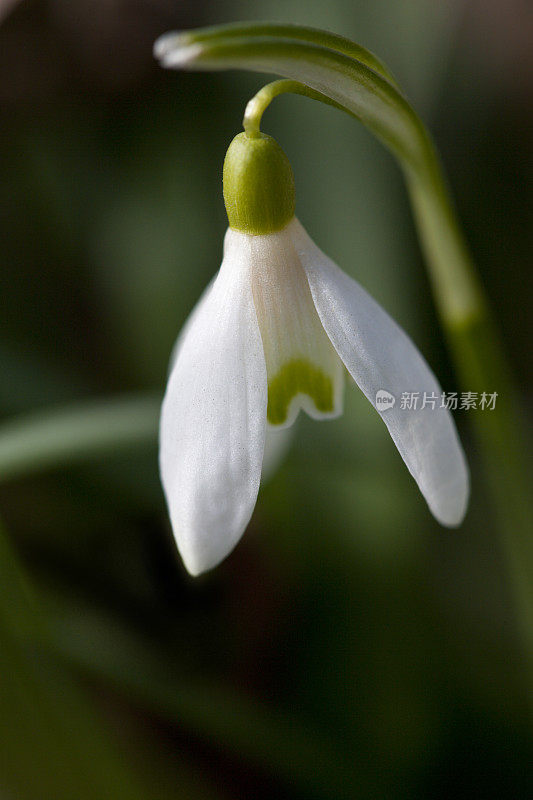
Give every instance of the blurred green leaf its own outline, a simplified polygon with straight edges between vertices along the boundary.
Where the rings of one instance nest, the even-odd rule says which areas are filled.
[[[0,654],[0,783],[10,792],[14,792],[17,799],[91,800],[109,797],[118,800],[139,800],[147,797],[102,731],[87,701],[69,677],[45,656],[37,643],[43,639],[43,621],[17,564],[16,559],[4,534],[0,530]]]
[[[191,675],[175,660],[106,614],[76,601],[76,609],[70,613],[65,603],[53,603],[51,611],[53,645],[59,654],[82,672],[104,682],[163,718],[209,742],[216,749],[221,748],[231,757],[301,790],[312,792],[311,796],[339,800],[353,798],[353,785],[364,786],[366,767],[344,748],[342,740],[334,741],[324,732],[298,721],[293,713],[272,707],[218,679]]]
[[[92,457],[111,454],[156,441],[160,401],[158,397],[137,395],[98,400],[76,406],[51,409],[16,418],[0,425],[0,480],[10,479],[47,468],[80,462]]]

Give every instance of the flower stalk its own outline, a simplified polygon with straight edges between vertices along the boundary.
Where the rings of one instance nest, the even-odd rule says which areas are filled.
[[[340,110],[344,110],[343,106],[331,99],[326,95],[312,89],[297,81],[286,79],[280,79],[264,86],[247,104],[243,120],[243,127],[248,137],[255,138],[260,135],[260,126],[263,114],[272,101],[277,97],[286,93],[298,94],[327,104]]]

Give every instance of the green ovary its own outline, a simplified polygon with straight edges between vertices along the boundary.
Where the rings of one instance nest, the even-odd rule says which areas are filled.
[[[323,371],[304,359],[293,359],[285,364],[268,384],[267,421],[273,425],[281,425],[286,421],[291,400],[298,394],[308,395],[313,401],[317,411],[325,413],[334,411],[334,398],[333,381]]]

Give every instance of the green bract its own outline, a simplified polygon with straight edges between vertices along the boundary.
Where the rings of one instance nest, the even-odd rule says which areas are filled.
[[[224,161],[223,178],[224,199],[230,227],[241,232],[256,235],[273,233],[281,230],[293,219],[295,208],[295,194],[293,173],[289,160],[281,148],[273,138],[262,133],[256,136],[250,136],[245,133],[240,133],[234,138],[229,147]]]

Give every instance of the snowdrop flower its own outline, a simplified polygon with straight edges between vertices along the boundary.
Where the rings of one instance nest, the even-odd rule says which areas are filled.
[[[412,341],[358,283],[341,270],[316,246],[294,214],[294,181],[289,161],[277,143],[262,133],[252,137],[242,132],[231,142],[224,164],[224,197],[229,221],[221,268],[192,313],[178,341],[162,409],[160,432],[160,469],[174,534],[187,570],[194,576],[215,566],[229,554],[241,537],[254,510],[260,482],[267,430],[290,427],[301,409],[317,420],[336,418],[343,412],[344,367],[381,416],[397,448],[438,522],[453,527],[463,521],[468,497],[468,471],[450,411],[440,407],[441,387]],[[409,409],[399,401],[403,393],[439,398],[436,403]],[[384,391],[396,400],[379,403]]]

